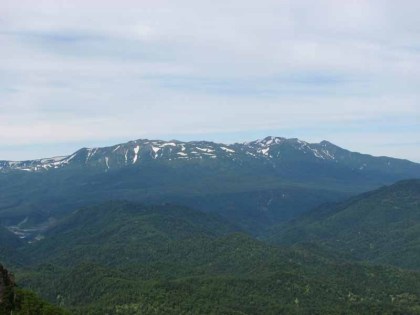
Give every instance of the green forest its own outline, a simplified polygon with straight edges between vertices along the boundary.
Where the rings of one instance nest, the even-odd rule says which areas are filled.
[[[306,214],[299,220],[290,223],[287,228],[275,227],[256,237],[220,217],[183,207],[171,205],[150,206],[129,202],[110,202],[80,209],[70,214],[45,233],[43,240],[29,244],[21,242],[7,230],[2,231],[2,259],[15,274],[17,285],[15,289],[17,314],[106,314],[420,314],[420,278],[416,238],[418,234],[420,181],[404,181]],[[382,257],[366,251],[366,256],[359,256],[364,250],[351,244],[367,244],[358,231],[371,229],[370,240],[378,248],[385,240],[389,245],[381,250]],[[398,245],[399,261],[389,254],[396,251],[393,241]],[[334,247],[326,240],[336,240],[337,244],[346,243],[348,247],[338,245]],[[37,310],[33,313],[24,313],[29,306]],[[328,234],[322,230],[322,226],[328,226]],[[61,311],[50,304],[60,306]]]

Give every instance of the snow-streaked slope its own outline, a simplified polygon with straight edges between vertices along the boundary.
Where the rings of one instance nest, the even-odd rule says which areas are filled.
[[[105,172],[110,169],[136,165],[146,160],[151,161],[165,161],[169,163],[176,161],[211,160],[222,160],[240,164],[254,160],[261,163],[268,163],[274,166],[293,162],[329,163],[342,164],[359,171],[377,169],[377,168],[392,169],[395,164],[407,163],[416,164],[407,161],[382,157],[374,157],[348,151],[325,141],[318,143],[309,143],[295,138],[289,139],[278,137],[266,137],[266,138],[254,141],[229,145],[205,141],[182,142],[177,140],[167,141],[141,139],[109,147],[97,148],[83,148],[69,156],[58,157],[27,161],[0,161],[0,172],[18,171],[35,172],[42,172],[69,167],[91,167],[102,168]]]

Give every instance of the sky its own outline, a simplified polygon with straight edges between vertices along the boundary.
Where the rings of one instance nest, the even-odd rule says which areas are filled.
[[[416,0],[189,0],[112,0],[0,0],[0,160],[22,160],[69,154],[82,147],[105,146],[141,138],[172,140],[209,140],[226,143],[249,141],[267,136],[296,137],[309,142],[318,142],[325,139],[347,149],[370,154],[392,156],[420,162],[420,1]]]

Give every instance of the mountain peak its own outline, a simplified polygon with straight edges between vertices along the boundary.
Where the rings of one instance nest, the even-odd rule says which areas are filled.
[[[247,145],[257,144],[262,145],[266,145],[279,144],[288,139],[282,137],[268,136],[267,136],[267,137],[260,139],[259,139],[252,141],[243,143]]]
[[[88,167],[106,172],[111,169],[138,165],[147,161],[165,161],[165,163],[181,163],[189,161],[222,161],[239,165],[249,164],[253,161],[265,161],[273,165],[281,167],[284,162],[297,160],[317,163],[336,162],[340,161],[354,169],[364,170],[372,165],[369,159],[376,158],[345,150],[325,140],[318,143],[309,143],[296,138],[287,138],[272,136],[267,137],[249,142],[230,144],[224,144],[207,141],[194,141],[186,142],[175,140],[167,141],[159,140],[139,139],[107,147],[83,148],[68,156],[17,162],[7,161],[0,161],[0,172],[20,171],[35,172],[42,172],[54,169],[59,169],[71,167],[84,168]],[[386,158],[381,160],[384,167],[394,167],[394,162]]]

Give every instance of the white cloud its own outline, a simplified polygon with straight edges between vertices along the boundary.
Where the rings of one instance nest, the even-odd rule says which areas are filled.
[[[53,1],[21,1],[3,0],[0,7],[0,146],[69,142],[100,141],[112,139],[167,136],[171,134],[197,135],[238,133],[259,134],[260,130],[307,130],[330,126],[344,131],[326,138],[347,144],[358,143],[361,149],[377,148],[369,153],[386,154],[386,143],[406,143],[404,156],[418,159],[418,143],[413,139],[406,141],[407,133],[397,131],[409,122],[420,121],[419,89],[420,77],[420,26],[417,15],[420,4],[416,1],[355,0],[351,1],[320,0],[316,1],[191,1]],[[392,141],[384,131],[363,136],[349,126],[356,123],[377,124],[398,117]],[[311,139],[311,135],[301,135],[305,139]],[[389,146],[390,156],[396,152]]]

